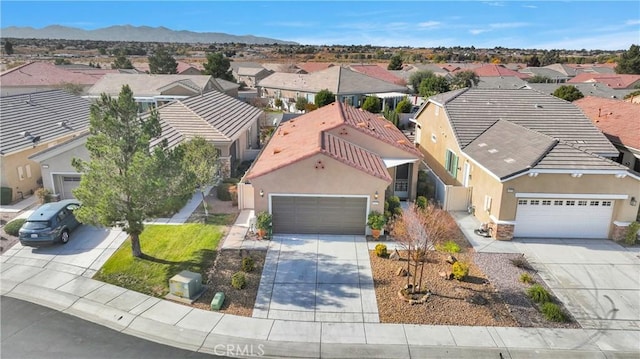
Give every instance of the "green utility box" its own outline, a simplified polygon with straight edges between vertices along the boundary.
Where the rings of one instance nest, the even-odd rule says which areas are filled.
[[[225,298],[225,296],[223,292],[217,292],[214,296],[211,302],[211,310],[220,310],[224,302]]]
[[[0,204],[3,205],[9,205],[12,201],[12,188],[8,187],[1,187],[0,190]]]

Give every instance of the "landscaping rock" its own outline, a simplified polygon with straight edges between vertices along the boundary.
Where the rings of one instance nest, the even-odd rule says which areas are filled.
[[[439,276],[445,279],[446,280],[452,280],[453,278],[453,273],[449,272],[447,272],[441,271],[443,272],[439,272]]]
[[[402,276],[403,277],[408,275],[408,274],[405,268],[399,267],[398,268],[396,272],[397,277],[398,276]]]
[[[478,294],[474,294],[467,298],[466,297],[466,301],[473,304],[480,305],[486,305],[488,302],[482,295]]]
[[[391,260],[398,261],[400,260],[400,255],[397,249],[389,255],[389,259]]]
[[[449,255],[446,260],[446,262],[453,265],[453,264],[457,262],[457,258],[452,255]]]

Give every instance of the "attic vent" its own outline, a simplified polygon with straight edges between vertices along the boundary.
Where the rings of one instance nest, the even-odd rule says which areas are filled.
[[[516,161],[512,158],[507,158],[503,160],[507,163],[513,163]]]
[[[276,148],[273,150],[273,154],[277,154],[281,152],[282,150],[280,148]]]
[[[23,137],[29,137],[32,135],[27,131],[22,131],[21,133],[20,131],[20,136]]]
[[[289,132],[285,130],[285,131],[282,132],[282,135],[285,136],[289,134]]]
[[[361,127],[362,128],[367,127],[367,124],[364,122],[359,122],[358,124],[357,122],[357,127]]]
[[[492,154],[494,154],[498,152],[498,150],[494,148],[493,149],[489,149],[488,152]]]
[[[576,140],[575,142],[579,144],[584,144],[587,143],[583,140]]]
[[[482,143],[478,144],[478,147],[485,147],[488,145],[485,143]]]
[[[534,107],[537,108],[542,108],[543,106],[539,104],[535,104]]]

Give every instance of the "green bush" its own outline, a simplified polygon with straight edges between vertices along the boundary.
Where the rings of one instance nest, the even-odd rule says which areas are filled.
[[[402,213],[402,211],[399,197],[397,196],[390,196],[386,202],[385,200],[385,210],[384,214],[387,220],[387,221],[391,220],[394,216],[403,214]]]
[[[449,240],[442,244],[436,244],[435,249],[442,252],[453,253],[459,253],[461,250],[460,246],[455,242],[451,240]]]
[[[528,273],[522,273],[519,278],[520,282],[527,284],[531,284],[535,283],[535,282],[532,276]]]
[[[268,230],[272,223],[272,215],[265,211],[264,211],[257,213],[256,220],[256,225],[258,229],[264,230]]]
[[[452,265],[452,273],[455,279],[460,281],[464,280],[467,276],[469,272],[469,265],[465,263],[458,261]]]
[[[18,236],[19,232],[19,230],[26,220],[27,219],[16,219],[4,225],[4,230],[8,235],[17,236]]]
[[[372,229],[377,230],[381,230],[384,226],[386,222],[385,216],[381,213],[377,211],[374,210],[369,213],[367,220],[367,225]]]
[[[533,269],[524,257],[520,257],[516,258],[510,259],[511,264],[519,268],[527,270],[531,270]]]
[[[231,284],[235,289],[243,289],[246,285],[246,278],[244,273],[242,272],[237,272],[232,275]]]
[[[242,260],[242,266],[241,264],[242,270],[242,271],[247,273],[253,271],[255,268],[255,262],[252,257],[244,257]]]
[[[424,209],[427,207],[428,201],[426,197],[424,196],[418,196],[416,199],[416,206],[422,209]]]
[[[624,241],[625,245],[632,245],[636,243],[638,230],[640,230],[640,223],[638,222],[634,222],[629,225],[625,234]]]
[[[549,293],[545,288],[538,284],[534,284],[527,290],[527,294],[534,302],[539,303],[545,303],[550,301],[551,297]]]
[[[4,232],[9,235],[17,237],[20,230],[20,228],[27,220],[24,218],[19,218],[7,223],[4,227]]]
[[[541,310],[545,318],[550,321],[557,322],[565,322],[567,319],[561,308],[557,304],[549,302],[544,302],[542,306]]]
[[[230,191],[229,193],[229,188],[233,185],[229,183],[223,183],[219,185],[218,185],[216,189],[217,193],[217,198],[222,201],[231,201],[232,199]]]
[[[375,246],[375,253],[378,257],[387,258],[389,255],[387,250],[387,246],[384,244],[380,243]]]

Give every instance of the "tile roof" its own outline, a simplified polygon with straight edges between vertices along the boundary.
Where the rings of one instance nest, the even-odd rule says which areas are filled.
[[[542,67],[527,67],[518,71],[521,73],[529,74],[532,76],[541,76],[546,77],[553,80],[558,79],[568,79],[569,76],[553,69]]]
[[[517,89],[525,87],[529,84],[525,81],[515,76],[506,76],[504,77],[478,77],[479,81],[476,87],[479,88],[510,89]]]
[[[453,91],[435,96],[429,99],[444,106],[446,112],[460,147],[465,148],[498,120],[506,120],[556,139],[573,145],[585,151],[605,156],[614,156],[618,152],[609,141],[582,112],[579,108],[569,102],[529,89],[508,90],[496,89],[480,89],[474,88]]]
[[[88,129],[89,125],[89,119],[90,101],[61,90],[53,90],[19,95],[5,96],[0,97],[0,126],[2,130],[0,134],[0,154],[3,155],[33,147],[32,138],[39,136],[42,144],[73,133],[79,133]],[[21,133],[27,131],[30,135],[25,136]]]
[[[569,66],[565,64],[555,63],[557,64],[551,64],[543,67],[545,68],[553,70],[563,74],[569,77],[573,77],[577,75],[577,70],[573,67]]]
[[[564,142],[558,142],[534,167],[534,169],[555,170],[628,170],[628,168],[621,165],[608,159],[589,153]]]
[[[634,89],[614,89],[604,84],[595,82],[593,83],[575,83],[570,85],[574,86],[585,96],[594,96],[606,98],[615,98],[622,99],[628,94],[634,91]],[[527,87],[546,94],[552,95],[555,90],[561,86],[568,84],[564,83],[527,83]]]
[[[471,69],[477,76],[482,77],[503,77],[508,76],[513,77],[517,77],[521,79],[525,79],[530,77],[530,75],[521,73],[507,68],[502,65],[491,64],[487,64],[482,66]],[[466,69],[460,69],[453,71],[456,72],[463,71]]]
[[[604,134],[614,143],[635,149],[640,152],[640,104],[611,99],[588,96],[572,102],[581,109]]]
[[[572,84],[576,83],[593,82],[603,83],[612,88],[621,89],[625,89],[633,87],[636,84],[640,84],[640,75],[628,74],[610,74],[592,73],[584,72],[580,73],[573,78],[567,82]]]
[[[156,74],[106,74],[87,91],[88,96],[98,96],[105,93],[115,97],[119,94],[123,85],[129,85],[135,97],[157,96],[162,95],[162,89],[170,88],[173,85],[183,84],[194,89],[194,93],[204,91],[210,83],[214,86],[214,89],[221,90],[211,76],[205,75],[178,75]]]
[[[394,92],[408,92],[407,87],[393,84],[338,66],[334,66],[325,70],[316,72],[309,74],[297,74],[276,72],[258,82],[258,86],[262,87],[292,90],[297,91],[316,93],[326,88],[337,95]]]
[[[203,69],[201,65],[197,64],[191,64],[186,62],[180,61],[176,61],[177,65],[177,74],[179,74],[192,68],[200,71]],[[147,73],[150,71],[150,67],[148,62],[139,62],[133,64],[135,68],[136,69],[143,73]]]
[[[0,74],[0,82],[3,87],[38,86],[52,86],[67,83],[89,86],[95,84],[103,74],[97,76],[93,76],[80,72],[69,71],[58,67],[50,63],[44,62],[31,62],[8,70]]]
[[[222,93],[215,91],[172,102],[158,108],[159,117],[163,127],[163,133],[162,138],[166,138],[170,147],[176,146],[184,139],[199,136],[214,142],[231,142],[243,135],[245,130],[261,116],[262,110]],[[152,145],[161,140],[157,139]]]
[[[239,67],[237,70],[237,74],[240,76],[254,76],[258,75],[262,73],[268,74],[270,71],[262,67]]]
[[[320,62],[306,62],[304,63],[298,63],[296,66],[301,69],[308,73],[310,73],[324,70],[330,67],[332,67],[336,65],[332,63]]]
[[[402,150],[417,158],[422,157],[410,141],[394,125],[388,126],[389,122],[382,117],[341,103],[336,102],[281,124],[252,166],[247,175],[248,179],[255,178],[310,157],[319,153],[323,153],[369,174],[390,181],[389,174],[378,155],[354,145],[336,136],[327,136],[327,131],[343,126],[359,131]]]
[[[406,81],[402,78],[395,75],[389,71],[377,65],[359,64],[361,65],[350,65],[349,68],[357,72],[394,84],[399,85],[406,85]]]

